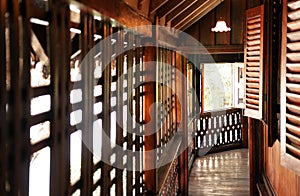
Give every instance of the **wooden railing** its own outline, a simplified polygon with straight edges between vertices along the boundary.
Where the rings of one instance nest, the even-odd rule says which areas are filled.
[[[222,151],[231,148],[236,148],[246,146],[247,134],[243,129],[243,122],[242,109],[236,108],[227,109],[205,112],[204,114],[200,114],[197,118],[194,119],[195,126],[194,139],[194,150],[196,154],[200,156],[210,152]]]

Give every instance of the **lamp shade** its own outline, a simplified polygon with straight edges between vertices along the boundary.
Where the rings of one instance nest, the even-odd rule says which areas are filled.
[[[210,31],[217,32],[227,32],[231,30],[231,28],[229,27],[227,27],[226,23],[223,19],[219,19],[217,22],[215,27],[210,29],[212,30]]]

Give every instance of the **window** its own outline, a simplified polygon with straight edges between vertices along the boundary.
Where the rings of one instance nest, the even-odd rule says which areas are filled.
[[[262,119],[262,112],[263,96],[262,98],[263,90],[263,81],[262,83],[263,75],[263,35],[264,27],[263,29],[264,7],[260,6],[247,10],[246,15],[246,37],[245,60],[245,68],[244,75],[245,81],[244,85],[245,87],[244,100],[245,116],[257,119]]]

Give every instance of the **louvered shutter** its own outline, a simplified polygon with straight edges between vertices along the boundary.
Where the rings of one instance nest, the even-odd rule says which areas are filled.
[[[290,169],[300,174],[300,1],[290,1],[284,0],[283,3],[282,37],[282,49],[281,72],[281,162]]]
[[[245,116],[257,119],[262,119],[262,110],[263,96],[262,98],[263,91],[262,87],[263,77],[263,35],[264,17],[263,13],[264,10],[263,6],[260,6],[247,10],[246,15],[246,36],[245,59],[245,67],[244,74],[245,82],[244,80],[245,86],[244,100]]]

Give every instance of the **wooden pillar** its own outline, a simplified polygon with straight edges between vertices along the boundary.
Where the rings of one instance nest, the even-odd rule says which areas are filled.
[[[124,86],[124,80],[120,80],[117,84],[117,104],[117,108],[116,113],[117,111],[116,140],[116,144],[119,146],[123,147],[123,141],[124,143],[123,134],[123,104],[123,97],[124,89],[123,84]],[[116,168],[116,195],[121,196],[123,195],[123,170],[118,168]],[[121,27],[117,33],[117,52],[118,54],[122,54],[124,45],[123,43],[124,41],[124,34]],[[122,77],[124,70],[124,55],[118,55],[116,61],[117,59],[117,78],[118,78]],[[117,161],[118,163],[123,162],[123,154],[125,154],[121,151],[117,151],[116,153]]]
[[[193,67],[195,67],[195,88],[196,98],[195,103],[198,104],[199,107],[196,107],[196,115],[200,114],[201,110],[201,106],[202,94],[201,96],[202,89],[201,84],[202,86],[202,81],[200,80],[202,80],[200,68],[198,67],[202,66],[197,64]],[[198,59],[196,59],[195,62],[198,63]]]
[[[260,181],[260,179],[264,165],[264,149],[263,134],[264,128],[263,130],[263,125],[260,121],[250,118],[248,118],[248,124],[249,144],[249,156],[250,184],[250,195],[258,195],[258,190],[256,186]]]
[[[133,58],[134,56],[133,49],[131,49],[127,51],[127,70],[128,68],[127,75],[127,91],[129,96],[127,97],[132,97],[133,89],[133,79],[134,75],[133,70]],[[133,120],[135,119],[130,118],[130,121],[128,118],[127,123],[127,143],[127,150],[129,151],[133,151],[133,135],[129,132],[133,131]],[[133,191],[133,171],[129,170],[127,170],[127,193],[125,194],[131,195],[133,194],[132,189]],[[128,47],[133,48],[134,40],[134,36],[132,32],[128,32],[128,38],[127,43],[128,41]],[[127,163],[129,166],[133,166],[133,156],[129,153],[127,157]],[[133,100],[126,99],[128,100],[127,105],[128,111],[132,111],[133,114]]]
[[[106,65],[106,63],[109,63],[105,68],[103,72],[103,76],[102,76],[104,81],[103,88],[103,121],[102,119],[103,125],[103,134],[105,133],[108,138],[110,138],[110,127],[111,129],[110,123],[111,121],[110,116],[111,104],[110,100],[111,96],[111,66],[110,62],[111,58],[111,52],[108,50],[112,47],[111,46],[109,42],[105,42],[104,45],[105,44],[103,49],[106,50],[103,55],[103,65]],[[109,195],[110,191],[110,186],[111,182],[110,175],[111,167],[108,163],[103,163],[103,166],[101,172],[101,178],[103,181],[103,185],[101,188],[101,195]],[[110,141],[109,141],[104,137],[102,137],[102,146],[105,146],[105,148],[102,148],[102,155],[104,160],[109,160],[111,155]],[[107,21],[105,21],[103,25],[103,37],[106,38],[110,36],[111,30],[111,24]]]
[[[145,91],[145,106],[144,110],[145,114],[145,124],[146,122],[145,130],[145,134],[148,136],[145,136],[145,149],[146,153],[144,158],[145,162],[144,164],[146,169],[149,168],[156,168],[156,151],[154,151],[150,154],[148,151],[152,150],[156,148],[156,134],[148,135],[156,129],[156,124],[154,119],[151,119],[150,113],[150,106],[155,103],[156,93],[156,84],[153,82],[147,82],[144,87]],[[154,47],[145,47],[144,51],[145,59],[145,81],[155,81],[156,77],[156,64],[154,63],[156,60],[156,51]],[[156,169],[145,170],[145,181],[146,189],[154,194],[157,190],[157,180]],[[156,111],[151,111],[153,115]],[[145,45],[151,45],[150,43]],[[152,107],[153,110],[156,107]]]
[[[180,126],[181,130],[182,141],[181,148],[183,148],[179,151],[182,152],[179,157],[179,190],[181,195],[188,195],[188,148],[186,148],[188,145],[188,139],[187,134],[188,136],[187,119],[187,106],[186,102],[187,96],[187,83],[186,79],[187,75],[186,68],[187,63],[185,58],[182,57],[181,54],[177,54],[176,57],[176,68],[180,75],[176,75],[176,80],[177,82],[176,87],[177,95],[181,96],[179,100],[180,102],[181,103],[177,103],[177,116],[177,124]]]
[[[242,147],[247,148],[248,146],[248,122],[247,117],[242,116],[242,112],[241,111],[242,129]]]
[[[93,154],[89,148],[93,146],[93,102],[94,94],[93,83],[94,63],[93,59],[94,55],[90,51],[93,40],[93,18],[91,15],[87,14],[81,12],[81,20],[83,23],[83,27],[82,31],[83,35],[81,38],[82,40],[82,53],[86,61],[83,63],[81,68],[82,72],[82,79],[83,87],[82,91],[83,99],[83,111],[82,122],[83,126],[82,133],[82,164],[81,168],[82,182],[83,186],[81,190],[81,194],[86,195],[92,195],[93,173]]]
[[[1,115],[0,122],[0,152],[3,158],[2,159],[0,163],[0,195],[5,195],[5,185],[6,177],[8,162],[8,150],[7,145],[6,145],[8,141],[7,118],[6,106],[7,100],[6,80],[7,76],[6,69],[6,45],[5,26],[5,14],[7,10],[5,9],[7,8],[6,1],[1,1],[0,4],[0,44],[0,52],[0,87],[0,111]]]
[[[248,126],[249,144],[249,162],[250,180],[250,195],[253,196],[254,194],[255,185],[254,176],[254,165],[255,161],[254,152],[255,144],[254,140],[255,140],[253,132],[253,119],[249,118],[248,119]]]
[[[200,65],[202,66],[201,73],[201,114],[204,114],[204,108],[205,110],[204,105],[204,95],[205,97],[204,92],[204,85],[205,87],[204,83],[205,79],[204,76],[205,78],[204,69],[205,68],[204,64]]]

